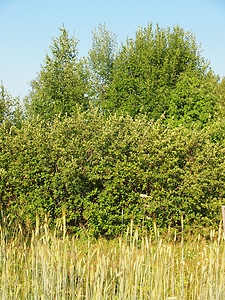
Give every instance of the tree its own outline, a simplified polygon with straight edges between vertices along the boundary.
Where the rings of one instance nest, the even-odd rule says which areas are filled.
[[[4,124],[8,127],[15,125],[19,127],[21,126],[23,117],[23,112],[22,107],[20,103],[20,99],[17,97],[18,98],[13,98],[5,89],[2,82],[1,81],[0,92],[0,125]]]
[[[90,94],[94,101],[93,101],[95,105],[99,105],[99,101],[101,102],[105,95],[106,91],[111,83],[116,51],[117,45],[116,39],[116,35],[111,32],[107,29],[105,24],[103,25],[99,25],[97,32],[96,28],[92,33],[93,34],[92,41],[92,47],[89,52],[88,57],[88,64],[90,71],[90,77],[91,87]]]
[[[219,88],[220,102],[220,106],[223,117],[224,117],[225,113],[225,77],[223,77],[220,82],[219,84]]]
[[[44,65],[41,66],[41,70],[36,79],[31,82],[31,86],[32,88],[27,100],[28,113],[32,116],[39,115],[47,119],[51,119],[56,114],[69,115],[76,111],[77,105],[82,106],[84,110],[88,105],[88,100],[85,96],[87,84],[87,72],[84,61],[82,59],[78,59],[78,48],[77,50],[78,42],[74,36],[70,37],[68,32],[64,27],[60,28],[60,33],[59,37],[53,39],[53,43],[50,47],[50,55],[46,54]]]
[[[6,112],[6,107],[5,92],[4,87],[2,82],[1,83],[0,101],[0,123],[2,123],[4,121]]]
[[[216,104],[216,97],[215,88],[217,84],[217,79],[212,72],[208,70],[209,65],[201,56],[200,48],[197,44],[194,35],[177,26],[171,30],[169,27],[166,29],[161,28],[157,25],[154,32],[152,23],[145,28],[139,28],[134,39],[128,39],[122,46],[115,59],[111,83],[101,104],[103,110],[108,111],[129,113],[133,118],[141,112],[147,114],[148,118],[158,119],[163,113],[167,119],[173,119],[184,122],[189,121],[199,120],[204,123],[214,116]]]

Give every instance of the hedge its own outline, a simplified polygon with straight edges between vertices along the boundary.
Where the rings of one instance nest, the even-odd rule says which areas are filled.
[[[114,115],[107,118],[93,110],[85,113],[80,113],[62,120],[57,116],[51,124],[38,120],[26,121],[20,129],[13,127],[9,130],[2,125],[0,129],[0,207],[4,216],[9,216],[14,221],[18,221],[26,228],[34,228],[37,213],[42,223],[46,214],[53,228],[62,213],[62,207],[66,207],[66,218],[68,230],[74,233],[78,233],[84,229],[94,236],[112,237],[121,234],[132,219],[137,226],[146,230],[152,230],[154,219],[158,227],[163,228],[171,227],[178,228],[180,224],[181,215],[184,215],[184,228],[215,228],[221,219],[221,206],[224,202],[225,186],[225,158],[224,136],[225,122],[219,121],[202,129],[196,124],[188,128],[182,125],[175,128],[160,121],[154,122],[147,121],[142,115],[135,120],[128,116],[120,116]],[[149,197],[139,197],[144,194]]]

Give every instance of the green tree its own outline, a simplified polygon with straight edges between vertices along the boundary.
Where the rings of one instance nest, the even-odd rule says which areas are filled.
[[[81,106],[85,109],[88,105],[88,100],[85,96],[87,85],[87,70],[83,59],[78,59],[78,42],[74,36],[70,37],[68,32],[64,27],[60,28],[60,33],[59,37],[53,39],[53,43],[50,47],[50,55],[46,54],[44,63],[41,67],[41,70],[36,79],[31,82],[31,86],[32,88],[27,100],[27,106],[28,112],[31,116],[40,115],[47,119],[51,119],[55,114],[68,115],[76,111],[77,104]]]
[[[4,121],[5,117],[6,110],[6,106],[5,93],[3,84],[1,81],[1,86],[0,101],[0,123],[2,123]]]
[[[91,86],[90,93],[92,98],[95,105],[99,105],[99,101],[102,101],[109,86],[112,80],[113,69],[114,65],[116,50],[117,48],[116,35],[111,32],[107,29],[105,24],[103,25],[99,25],[98,30],[95,29],[92,33],[93,37],[92,38],[92,47],[89,51],[88,58],[88,64],[90,71],[90,80]]]
[[[0,124],[3,124],[10,128],[11,125],[15,125],[19,127],[21,126],[23,117],[23,112],[19,97],[15,98],[12,97],[5,89],[2,82],[1,81],[0,92]]]
[[[224,117],[225,113],[225,77],[223,77],[219,84],[219,90],[220,100],[220,104],[221,112]]]
[[[168,28],[167,29],[161,28],[157,25],[154,32],[152,23],[145,28],[139,28],[134,39],[128,39],[122,46],[115,60],[111,83],[106,95],[101,104],[104,111],[123,112],[129,113],[133,118],[141,112],[147,114],[148,118],[158,119],[163,113],[166,118],[184,122],[195,120],[199,120],[204,123],[215,116],[216,94],[215,90],[217,83],[217,79],[208,68],[208,63],[202,58],[200,48],[197,44],[194,35],[177,26],[172,29]]]

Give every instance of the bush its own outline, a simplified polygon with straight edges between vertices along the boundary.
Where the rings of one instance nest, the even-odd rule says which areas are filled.
[[[16,220],[33,229],[37,212],[42,223],[47,213],[53,228],[57,219],[61,217],[62,207],[66,205],[68,230],[77,233],[84,228],[88,230],[90,234],[96,236],[100,235],[110,237],[121,234],[133,218],[135,225],[148,230],[152,229],[154,219],[159,227],[164,228],[170,226],[179,227],[182,213],[184,217],[184,225],[188,228],[216,227],[220,219],[220,211],[223,201],[225,188],[224,137],[225,122],[217,122],[202,129],[195,125],[186,129],[182,124],[176,128],[159,122],[149,122],[143,116],[134,120],[128,116],[111,116],[106,119],[94,111],[83,113],[79,113],[62,121],[59,116],[50,124],[38,120],[28,121],[20,128],[11,127],[9,132],[5,126],[0,127],[0,206],[5,216],[9,214],[12,220]],[[149,196],[141,198],[139,194],[145,194]]]

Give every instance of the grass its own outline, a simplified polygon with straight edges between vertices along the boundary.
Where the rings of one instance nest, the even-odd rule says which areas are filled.
[[[173,233],[163,237],[158,234],[150,236],[138,236],[138,231],[132,232],[132,223],[125,237],[119,237],[109,241],[102,239],[94,240],[88,237],[77,238],[66,234],[65,222],[59,223],[55,232],[49,232],[47,224],[40,227],[37,223],[37,228],[30,235],[24,234],[20,226],[15,227],[4,219],[0,228],[1,241],[0,246],[0,299],[92,299],[171,299],[214,299],[225,299],[225,243],[222,237],[221,228],[217,233],[212,231],[210,239],[206,240],[200,237],[185,238],[183,233],[179,239]]]

